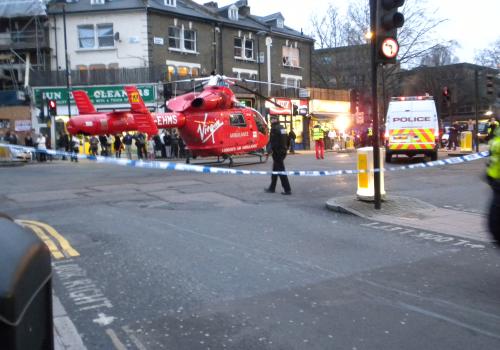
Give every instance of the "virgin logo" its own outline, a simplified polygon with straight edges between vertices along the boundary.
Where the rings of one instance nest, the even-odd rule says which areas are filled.
[[[213,123],[207,125],[207,119],[208,113],[205,113],[205,115],[203,123],[199,124],[197,130],[200,136],[202,143],[204,143],[210,139],[211,139],[214,145],[215,141],[214,135],[217,130],[221,127],[222,127],[224,123],[218,119]]]

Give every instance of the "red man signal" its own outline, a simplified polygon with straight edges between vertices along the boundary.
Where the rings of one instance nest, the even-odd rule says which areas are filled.
[[[48,107],[49,115],[52,116],[56,116],[57,114],[57,106],[56,101],[51,99],[52,100],[48,100]]]

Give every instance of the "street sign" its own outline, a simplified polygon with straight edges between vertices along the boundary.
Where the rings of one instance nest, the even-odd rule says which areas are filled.
[[[382,41],[381,48],[382,53],[385,57],[390,58],[395,58],[397,55],[399,50],[399,46],[397,41],[395,39],[391,38],[387,38]]]

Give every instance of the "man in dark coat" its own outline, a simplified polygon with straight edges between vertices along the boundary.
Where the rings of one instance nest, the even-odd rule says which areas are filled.
[[[285,159],[287,152],[287,140],[288,138],[286,130],[279,122],[277,118],[272,118],[271,121],[272,124],[270,134],[270,142],[273,161],[273,171],[285,171],[284,159]],[[279,175],[280,180],[284,191],[281,193],[284,195],[291,195],[291,189],[287,175]],[[273,174],[271,177],[271,183],[269,187],[265,189],[265,192],[270,193],[274,193],[276,188],[277,181],[278,175]]]

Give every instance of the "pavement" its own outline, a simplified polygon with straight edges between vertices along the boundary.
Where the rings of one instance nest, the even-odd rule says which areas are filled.
[[[487,230],[486,217],[477,213],[471,213],[444,208],[440,208],[415,198],[395,196],[387,196],[381,205],[381,209],[378,210],[374,208],[374,203],[357,199],[354,195],[331,198],[326,203],[326,207],[333,211],[349,214],[376,221],[430,231],[485,242],[492,242]]]

